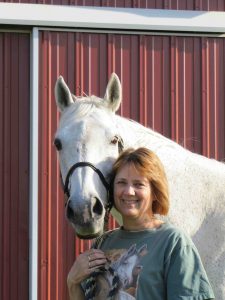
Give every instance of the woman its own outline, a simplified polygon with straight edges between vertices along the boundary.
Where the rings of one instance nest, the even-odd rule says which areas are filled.
[[[190,238],[178,229],[166,222],[159,219],[155,215],[167,215],[169,208],[169,200],[168,185],[163,166],[156,154],[145,148],[140,148],[136,150],[130,149],[123,152],[115,162],[110,176],[113,204],[122,216],[123,222],[122,227],[105,234],[98,239],[93,248],[80,255],[76,260],[68,276],[68,284],[70,299],[102,299],[175,300],[179,299],[193,300],[214,299],[214,295],[197,250]]]

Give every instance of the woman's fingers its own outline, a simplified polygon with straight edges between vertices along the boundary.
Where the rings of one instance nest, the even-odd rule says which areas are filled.
[[[105,265],[107,261],[104,257],[103,259],[98,259],[92,260],[88,262],[88,269],[92,269],[96,267],[101,267]]]
[[[98,249],[91,249],[79,255],[73,265],[68,275],[69,280],[75,283],[79,283],[92,273],[94,271],[101,267],[103,267],[107,261],[104,252]]]
[[[87,258],[88,268],[91,272],[97,268],[104,266],[107,261],[105,256],[104,252],[98,249],[91,249],[87,254]]]
[[[91,250],[87,253],[87,257],[88,261],[91,261],[102,258],[105,258],[105,256],[104,252],[98,249],[94,249],[96,250]]]

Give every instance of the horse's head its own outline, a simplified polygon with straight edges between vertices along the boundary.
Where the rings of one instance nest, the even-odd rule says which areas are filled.
[[[55,90],[56,103],[61,113],[60,123],[56,133],[54,142],[59,155],[61,173],[68,199],[66,206],[66,213],[67,217],[72,224],[77,234],[81,238],[93,238],[99,235],[102,231],[104,227],[104,221],[107,205],[107,183],[105,179],[111,168],[113,161],[118,155],[120,144],[120,133],[116,125],[115,118],[115,112],[119,107],[121,100],[121,84],[116,74],[112,74],[107,86],[104,100],[94,96],[86,97],[77,97],[72,95],[68,87],[61,76],[57,79]]]

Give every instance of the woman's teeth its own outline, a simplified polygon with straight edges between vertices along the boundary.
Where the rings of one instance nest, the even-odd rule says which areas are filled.
[[[127,200],[123,199],[123,201],[122,199],[123,203],[128,204],[134,204],[138,203],[138,200]]]

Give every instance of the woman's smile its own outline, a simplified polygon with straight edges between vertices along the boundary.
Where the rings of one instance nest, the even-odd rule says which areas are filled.
[[[139,206],[140,205],[140,201],[139,200],[135,200],[121,199],[121,200],[123,204],[124,205],[128,207],[133,208],[135,206]]]
[[[136,204],[140,201],[136,200],[130,200],[122,199],[122,201],[126,204]]]

